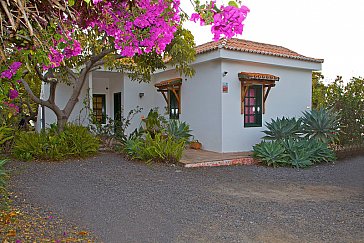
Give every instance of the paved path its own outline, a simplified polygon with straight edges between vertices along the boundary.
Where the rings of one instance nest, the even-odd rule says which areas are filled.
[[[161,165],[148,166],[141,163],[129,162],[114,154],[104,154],[87,160],[50,163],[31,162],[33,163],[15,162],[10,166],[16,169],[12,178],[12,187],[29,203],[46,208],[60,214],[66,220],[89,228],[104,242],[332,242],[364,242],[364,156],[333,164],[326,164],[303,170],[287,168],[268,168],[260,166],[243,166],[191,169]]]

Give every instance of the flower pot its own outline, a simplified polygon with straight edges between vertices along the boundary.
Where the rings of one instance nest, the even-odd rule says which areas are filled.
[[[195,141],[190,143],[190,148],[192,149],[196,149],[197,150],[201,149],[202,145],[200,142],[197,142]]]

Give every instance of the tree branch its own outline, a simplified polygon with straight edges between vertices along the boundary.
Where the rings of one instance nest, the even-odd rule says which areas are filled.
[[[63,116],[63,112],[60,110],[58,106],[53,103],[53,104],[48,101],[50,100],[45,101],[41,99],[36,96],[35,96],[33,92],[29,86],[29,84],[23,79],[21,79],[21,81],[25,89],[29,96],[34,102],[38,104],[43,105],[51,109],[55,112],[57,116]]]
[[[12,15],[9,11],[7,7],[6,2],[3,0],[1,0],[1,4],[3,8],[3,9],[8,17],[10,22],[13,29],[14,30],[16,30],[16,27],[13,16]]]

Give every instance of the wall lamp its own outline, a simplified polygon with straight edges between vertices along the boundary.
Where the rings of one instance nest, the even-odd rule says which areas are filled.
[[[223,77],[225,77],[228,73],[229,72],[225,71],[223,73]]]

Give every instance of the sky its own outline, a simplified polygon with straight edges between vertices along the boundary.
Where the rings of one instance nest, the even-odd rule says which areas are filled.
[[[330,82],[334,80],[337,75],[343,76],[344,80],[348,81],[352,77],[364,76],[364,1],[360,0],[348,0],[344,1],[334,0],[243,0],[243,4],[250,8],[250,12],[246,20],[243,35],[236,37],[254,41],[277,45],[285,47],[305,56],[323,59],[322,72],[325,77],[325,82]],[[190,29],[194,36],[197,45],[213,40],[209,26],[202,27],[198,24],[190,22],[185,24],[186,28]],[[192,13],[193,8],[189,0],[181,0],[181,8],[188,13]],[[217,3],[227,3],[229,0],[217,0]]]

